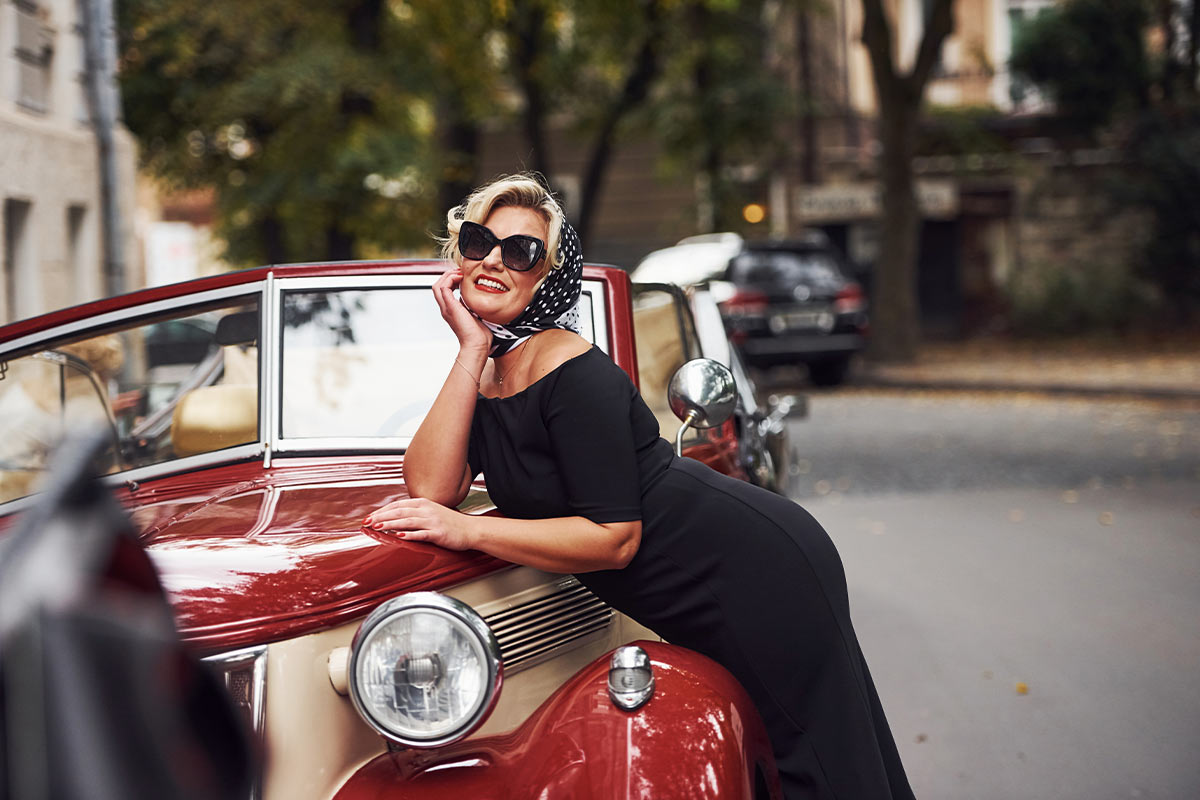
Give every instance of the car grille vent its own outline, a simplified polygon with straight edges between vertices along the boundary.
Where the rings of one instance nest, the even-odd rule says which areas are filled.
[[[500,645],[506,674],[529,667],[595,639],[612,623],[614,611],[573,577],[559,582],[551,593],[485,616]]]
[[[222,678],[236,710],[243,720],[246,727],[261,753],[263,741],[267,646],[257,646],[204,658],[205,662],[215,669]],[[250,800],[257,800],[261,794],[260,780],[256,777],[249,795]]]

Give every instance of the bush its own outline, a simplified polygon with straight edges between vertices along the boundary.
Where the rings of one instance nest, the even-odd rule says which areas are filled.
[[[1035,336],[1085,333],[1124,332],[1150,323],[1161,304],[1161,297],[1154,287],[1137,276],[1129,266],[1115,261],[1070,261],[1027,265],[1010,283],[1008,290],[1014,334]]]

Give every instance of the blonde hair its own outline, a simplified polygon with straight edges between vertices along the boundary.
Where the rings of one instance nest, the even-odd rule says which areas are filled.
[[[539,180],[535,173],[517,173],[501,176],[473,191],[462,204],[449,210],[447,214],[447,236],[440,239],[442,257],[461,265],[461,255],[458,250],[458,237],[462,221],[470,221],[482,224],[495,209],[509,206],[529,209],[539,213],[548,223],[548,240],[546,244],[545,265],[538,272],[545,274],[549,268],[557,269],[561,264],[558,247],[565,215],[558,202]]]

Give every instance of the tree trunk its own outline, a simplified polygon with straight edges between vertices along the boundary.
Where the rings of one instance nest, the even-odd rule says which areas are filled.
[[[355,259],[356,240],[355,236],[341,229],[339,222],[336,218],[329,225],[326,230],[326,259],[332,261],[346,261]]]
[[[475,186],[478,177],[480,142],[480,126],[466,114],[461,112],[465,105],[454,98],[443,98],[439,115],[439,140],[441,144],[442,162],[439,176],[438,195],[438,208],[443,212],[462,203]]]
[[[290,262],[283,234],[283,226],[278,217],[273,213],[269,213],[258,222],[258,230],[267,264],[278,264]]]
[[[876,94],[879,118],[878,132],[882,148],[878,167],[882,186],[881,255],[875,267],[872,303],[872,336],[868,351],[875,359],[891,361],[910,361],[915,359],[920,343],[920,319],[917,260],[921,219],[915,196],[912,167],[918,118],[925,86],[938,60],[942,44],[953,28],[953,0],[933,0],[925,20],[925,27],[911,71],[906,74],[897,72],[891,27],[880,0],[863,0],[864,20],[862,37],[869,53]]]
[[[643,102],[660,70],[659,50],[664,33],[663,15],[657,0],[642,0],[646,27],[646,33],[619,95],[606,114],[593,142],[581,188],[577,232],[582,242],[587,243],[606,171],[616,142],[618,126],[625,116]]]
[[[720,124],[713,87],[715,82],[714,67],[707,50],[702,50],[694,66],[692,77],[696,100],[699,106],[701,153],[700,158],[701,196],[699,200],[700,216],[698,228],[703,232],[712,232],[723,229],[723,153],[719,134]],[[697,2],[690,7],[690,16],[693,32],[699,41],[708,41],[712,22],[710,8],[703,2]]]
[[[1176,33],[1174,24],[1175,18],[1175,5],[1174,0],[1158,0],[1157,11],[1159,18],[1158,22],[1164,38],[1162,46],[1164,55],[1161,77],[1160,88],[1163,99],[1169,103],[1173,98],[1180,71],[1180,65],[1176,58]]]
[[[901,106],[879,116],[879,133],[882,149],[880,160],[883,217],[881,221],[880,254],[873,281],[871,356],[880,361],[910,361],[915,358],[920,342],[920,317],[917,258],[921,220],[914,189],[914,181],[911,166],[916,130],[916,108]]]
[[[515,0],[509,20],[510,49],[515,67],[514,73],[524,99],[522,124],[530,151],[529,168],[540,173],[548,179],[551,163],[548,141],[545,132],[545,120],[547,109],[539,73],[546,19],[545,9],[538,0]]]
[[[814,184],[819,181],[818,168],[818,135],[816,123],[816,108],[813,75],[813,61],[811,43],[811,24],[807,7],[803,7],[798,10],[797,29],[797,47],[800,65],[799,73],[800,91],[800,141],[803,149],[801,163],[801,180],[807,184]]]
[[[1190,18],[1188,24],[1189,35],[1187,59],[1187,73],[1190,80],[1187,83],[1190,94],[1194,97],[1200,92],[1200,0],[1192,0]]]

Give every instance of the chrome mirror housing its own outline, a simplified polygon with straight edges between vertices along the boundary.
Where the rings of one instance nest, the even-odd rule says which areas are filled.
[[[688,428],[709,428],[723,424],[734,412],[737,399],[735,382],[732,373],[727,367],[712,359],[701,358],[686,362],[673,375],[668,386],[668,403],[673,413],[683,421],[676,437],[676,454],[681,455],[683,435]]]

